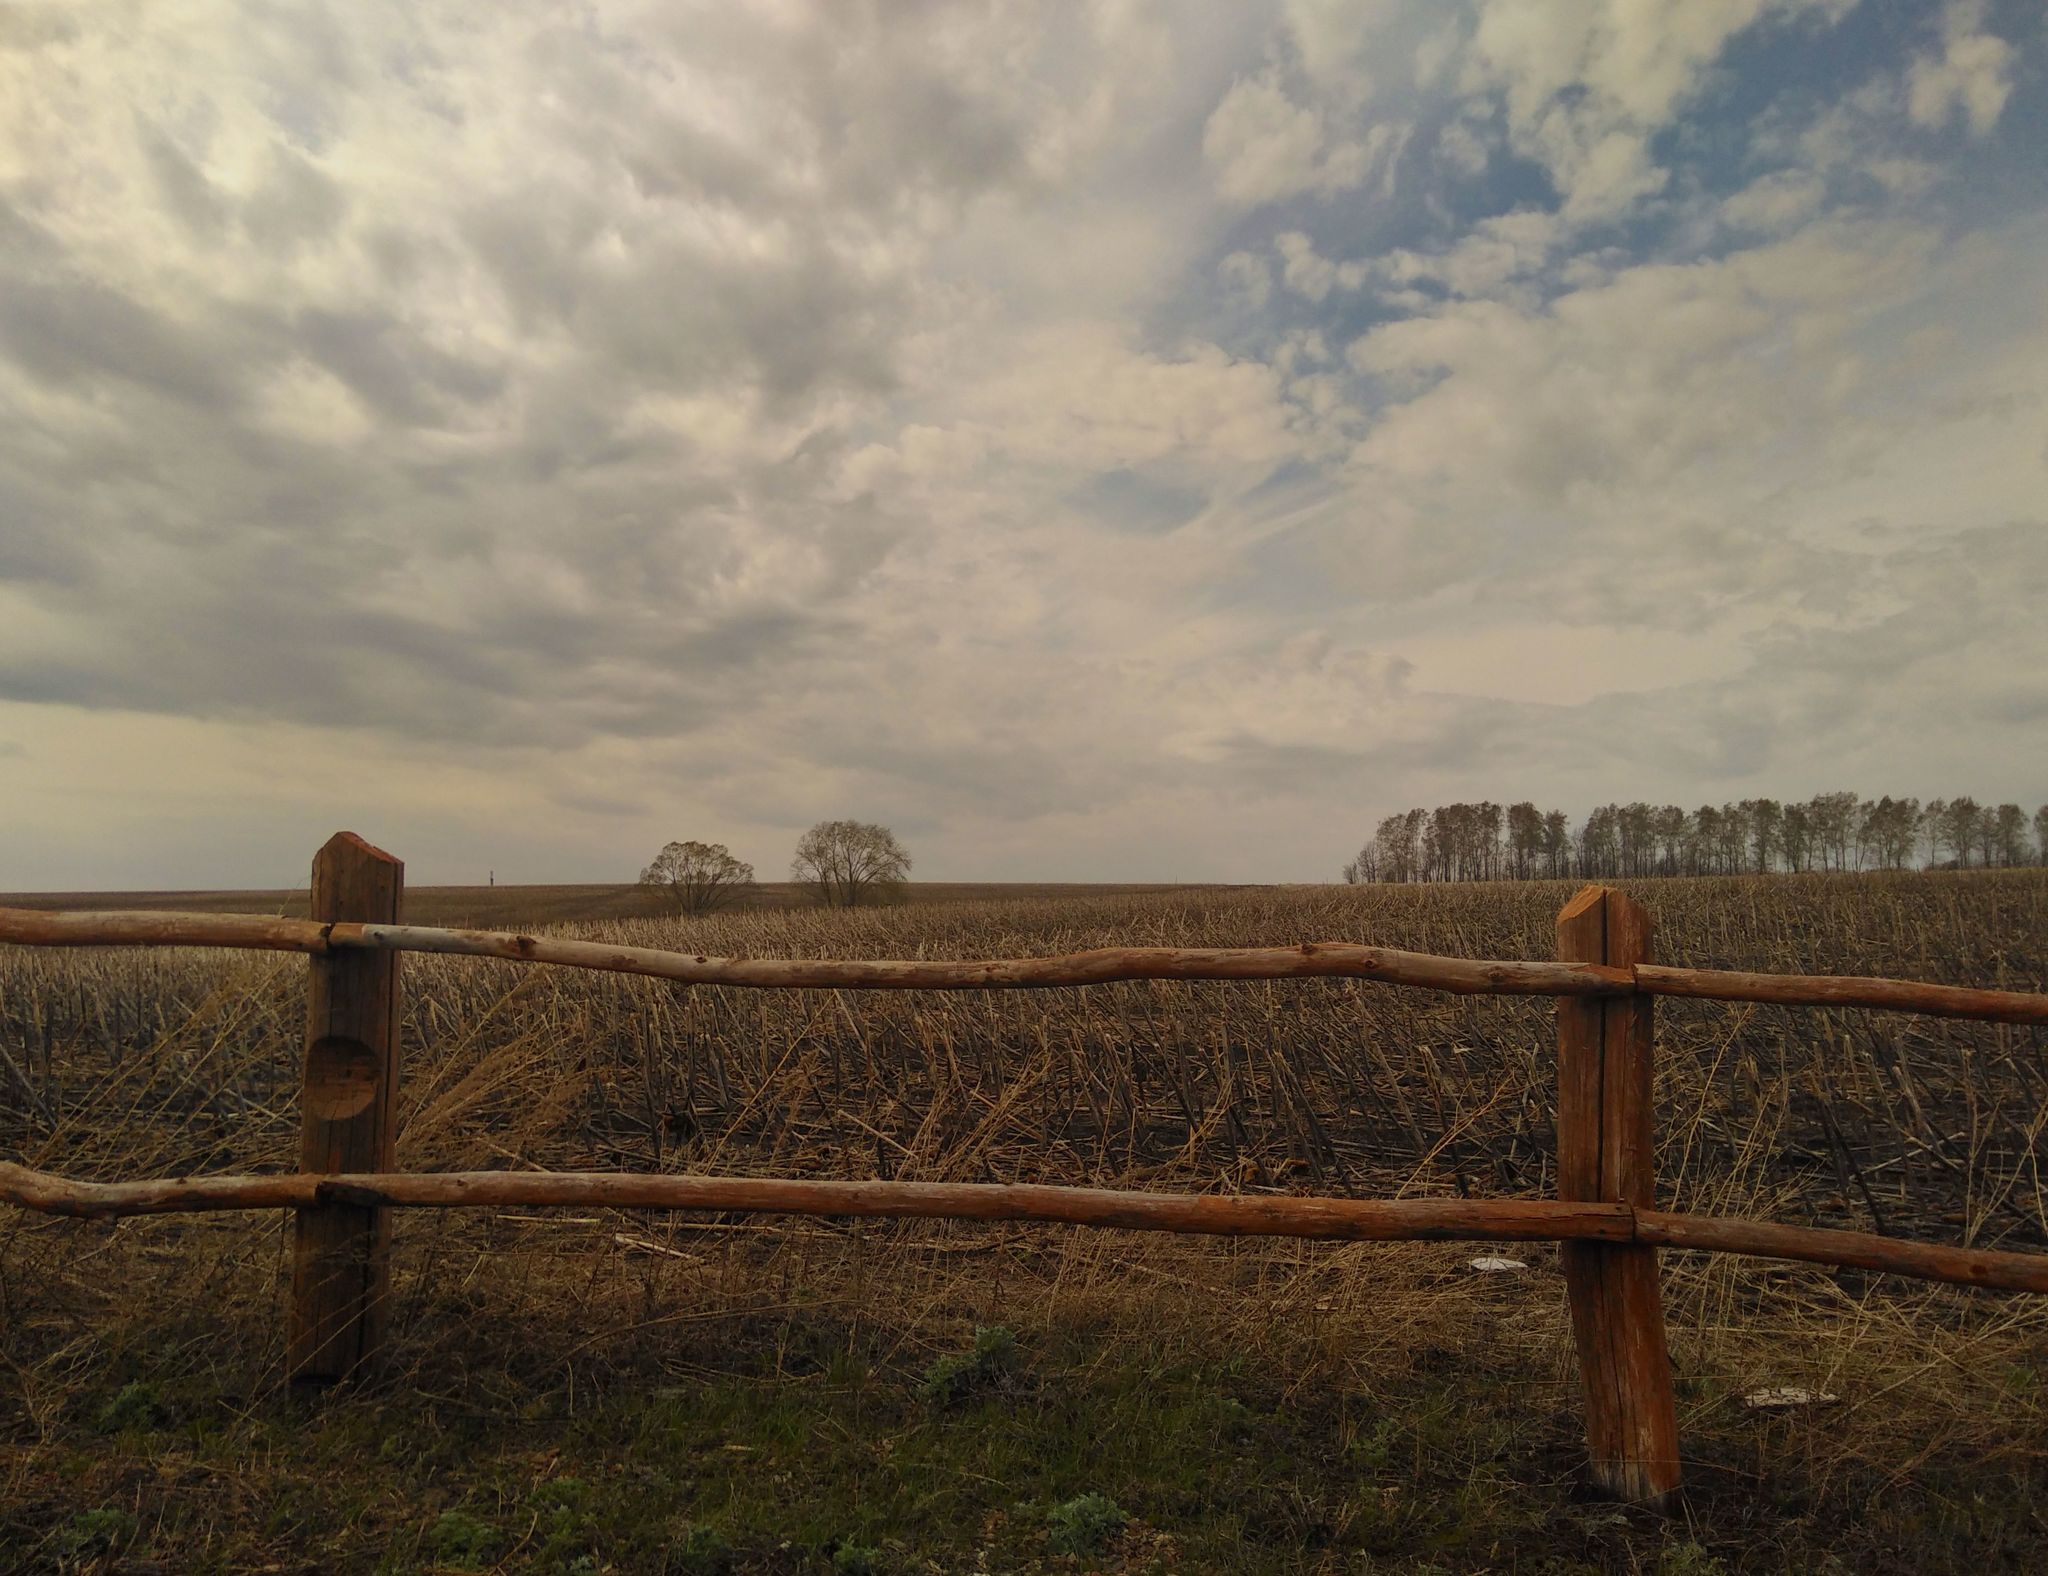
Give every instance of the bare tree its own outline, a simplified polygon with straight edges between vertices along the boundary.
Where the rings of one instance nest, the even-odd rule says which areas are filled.
[[[754,887],[753,867],[733,856],[725,845],[690,841],[668,843],[639,877],[640,884],[657,890],[682,913],[701,914],[717,910],[752,894]]]
[[[1553,879],[1567,873],[1570,851],[1570,834],[1568,821],[1563,810],[1553,809],[1544,813],[1543,824],[1543,850],[1549,865],[1549,873]]]
[[[1914,798],[1895,799],[1887,795],[1875,801],[1867,801],[1860,807],[1861,825],[1859,835],[1860,843],[1874,851],[1878,866],[1885,868],[1902,868],[1910,861],[1921,814],[1920,802]]]
[[[1388,882],[1405,883],[1421,879],[1422,874],[1418,849],[1422,828],[1427,816],[1426,810],[1415,809],[1383,818],[1376,830],[1374,840],[1380,877]]]
[[[1746,813],[1753,856],[1753,868],[1758,873],[1766,873],[1772,868],[1774,860],[1782,851],[1784,808],[1779,801],[1767,797],[1741,801],[1740,808]]]
[[[844,819],[816,823],[800,840],[790,866],[792,880],[812,888],[825,906],[859,906],[901,883],[912,865],[911,857],[887,827]]]
[[[1985,813],[1991,832],[1991,847],[1999,865],[2009,867],[2027,863],[2027,816],[2018,804],[2006,802]]]
[[[1928,801],[1922,810],[1919,824],[1927,846],[1926,861],[1931,867],[1937,860],[1946,822],[1948,805],[1946,799],[1936,798]]]
[[[1807,803],[1810,832],[1817,849],[1824,854],[1823,865],[1840,871],[1849,868],[1850,847],[1856,828],[1860,799],[1857,794],[1846,790],[1816,794]]]
[[[1347,882],[1431,882],[1529,878],[1544,864],[1550,875],[1595,879],[1660,875],[1703,875],[1908,867],[1922,838],[1930,866],[1946,849],[1954,866],[2013,866],[2036,860],[2048,865],[2048,804],[2029,816],[2016,802],[1981,806],[1973,799],[1860,798],[1839,790],[1792,803],[1757,797],[1688,812],[1676,805],[1609,803],[1592,808],[1575,838],[1563,810],[1540,811],[1532,801],[1457,803],[1386,816],[1343,874]]]
[[[1948,801],[1942,820],[1941,840],[1954,854],[1957,868],[1969,868],[1971,854],[1978,844],[1982,812],[1977,802],[1971,796],[1960,796]]]

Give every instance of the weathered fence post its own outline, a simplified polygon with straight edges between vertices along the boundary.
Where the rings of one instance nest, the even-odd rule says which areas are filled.
[[[400,1005],[398,958],[396,952],[353,950],[311,956],[306,1047],[302,1082],[300,1171],[304,1174],[393,1170]],[[388,1290],[389,1211],[381,1207],[339,1202],[300,1209],[296,1215],[287,1364],[294,1382],[324,1383],[346,1378],[375,1353],[384,1331]],[[349,832],[339,832],[314,857],[311,879],[311,918],[323,922],[400,922],[404,864]]]
[[[1667,1501],[1680,1484],[1675,1405],[1654,1247],[1566,1241],[1561,1255],[1585,1391],[1591,1478],[1597,1490],[1628,1501]],[[1620,1202],[1653,1208],[1652,997],[1640,994],[1558,998],[1558,1195],[1563,1200]],[[1569,901],[1557,916],[1558,959],[1625,966],[1651,961],[1651,923],[1647,910],[1618,890],[1589,885]]]

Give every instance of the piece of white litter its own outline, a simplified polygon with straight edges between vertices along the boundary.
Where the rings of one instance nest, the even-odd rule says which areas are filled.
[[[1483,1273],[1507,1273],[1523,1271],[1529,1268],[1526,1262],[1512,1258],[1489,1256],[1482,1256],[1470,1260],[1470,1267],[1475,1271]]]
[[[1835,1394],[1795,1386],[1766,1387],[1746,1394],[1742,1403],[1751,1410],[1777,1410],[1832,1403],[1840,1399]]]

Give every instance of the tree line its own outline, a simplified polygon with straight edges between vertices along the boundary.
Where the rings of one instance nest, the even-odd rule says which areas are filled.
[[[1347,883],[1665,876],[1951,866],[1961,868],[2048,864],[2048,804],[2028,815],[2018,804],[1981,805],[1974,799],[1864,798],[1839,790],[1792,803],[1758,797],[1688,811],[1678,805],[1609,804],[1596,808],[1575,828],[1563,810],[1542,810],[1529,801],[1504,806],[1486,800],[1387,815],[1342,873]]]
[[[792,881],[804,887],[824,906],[852,907],[881,898],[902,883],[912,865],[911,857],[889,828],[851,820],[831,820],[815,824],[800,838],[789,869]],[[735,857],[726,845],[693,840],[668,842],[641,874],[639,883],[655,891],[677,911],[690,914],[710,913],[757,896],[753,866]]]

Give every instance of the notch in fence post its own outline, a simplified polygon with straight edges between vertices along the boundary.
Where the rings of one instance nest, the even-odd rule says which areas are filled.
[[[1562,1245],[1563,1268],[1586,1397],[1586,1423],[1592,1485],[1601,1493],[1629,1501],[1664,1504],[1680,1486],[1675,1402],[1654,1247],[1570,1241]],[[1558,998],[1558,1197],[1570,1201],[1620,1201],[1645,1209],[1654,1205],[1652,1080],[1653,997],[1640,994]],[[1642,905],[1610,887],[1588,886],[1568,901],[1557,917],[1558,959],[1623,967],[1651,960],[1651,919]]]
[[[302,1082],[300,1172],[323,1174],[393,1170],[400,1010],[399,959],[395,952],[352,949],[310,957],[307,1033]],[[376,1354],[385,1328],[389,1285],[389,1217],[385,1207],[338,1203],[301,1208],[296,1215],[287,1351],[287,1371],[294,1383],[321,1384],[346,1378]],[[320,849],[311,868],[311,918],[323,922],[400,922],[403,896],[403,863],[350,832],[339,832]]]

